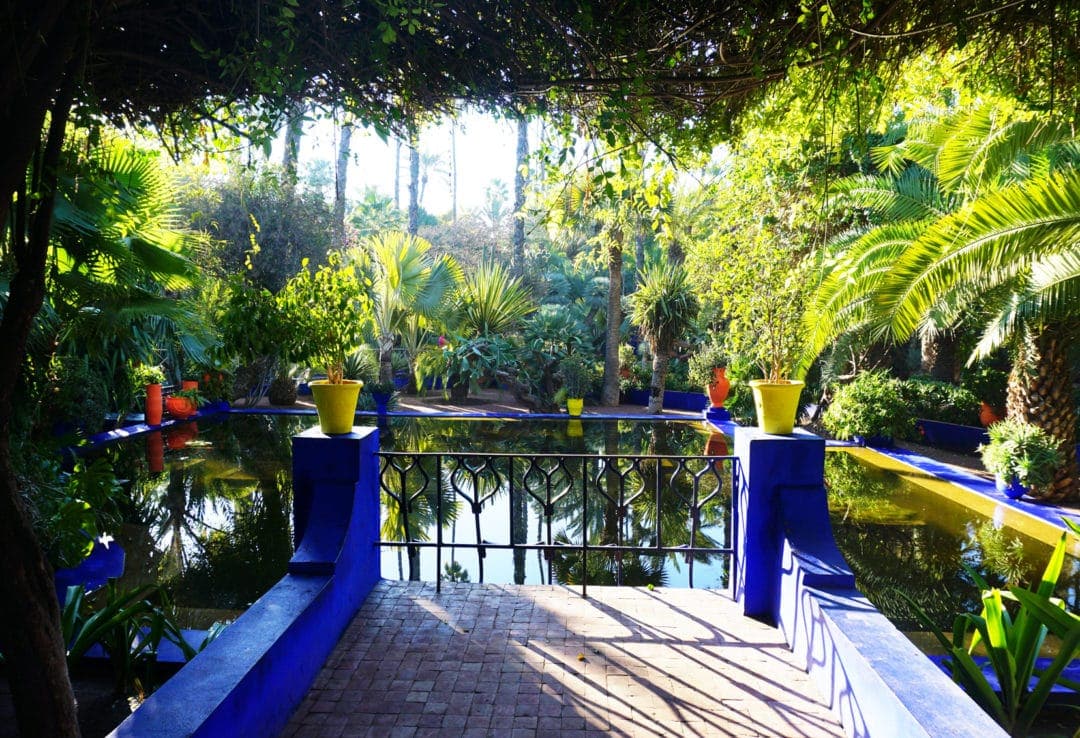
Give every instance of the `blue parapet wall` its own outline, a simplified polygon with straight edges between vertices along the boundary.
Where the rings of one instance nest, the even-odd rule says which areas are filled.
[[[771,436],[753,428],[735,427],[734,434],[739,467],[735,506],[739,531],[731,589],[747,614],[777,624],[839,719],[847,735],[862,738],[960,737],[1003,738],[1007,734],[856,590],[852,574],[835,545],[828,516],[824,476],[824,440],[800,430],[789,436]]]
[[[299,544],[287,574],[205,650],[147,700],[110,735],[119,737],[242,736],[273,736],[282,730],[358,608],[379,578],[380,562],[378,540],[379,508],[377,452],[378,429],[355,427],[350,435],[326,436],[314,428],[294,437],[294,505]]]

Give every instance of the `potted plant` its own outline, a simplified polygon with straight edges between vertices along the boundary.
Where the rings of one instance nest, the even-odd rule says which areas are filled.
[[[366,387],[374,399],[377,413],[384,416],[387,413],[388,407],[396,389],[396,382],[391,382],[375,381]]]
[[[204,401],[197,387],[196,388],[184,389],[174,393],[165,399],[165,407],[171,416],[181,420],[189,418],[197,412],[199,405]]]
[[[592,367],[579,352],[566,357],[560,362],[558,374],[562,382],[562,388],[566,395],[567,410],[570,417],[577,417],[581,415],[585,395],[592,391],[596,378],[596,374]]]
[[[145,394],[145,422],[149,425],[160,425],[163,413],[162,392],[162,384],[165,378],[164,371],[158,366],[141,364],[133,368],[132,373],[133,382],[138,387],[143,387]]]
[[[850,383],[838,389],[829,407],[822,417],[822,424],[836,437],[845,440],[853,439],[865,445],[876,446],[891,446],[893,439],[910,435],[914,426],[914,420],[899,381],[882,372],[865,372],[860,374]]]
[[[769,434],[791,434],[795,424],[803,381],[794,377],[804,347],[802,319],[805,264],[801,267],[795,251],[781,242],[778,236],[765,228],[738,246],[738,264],[733,264],[729,280],[733,282],[724,298],[728,322],[725,344],[731,357],[738,357],[757,367],[763,378],[750,381],[759,428]]]
[[[448,343],[443,349],[444,367],[446,379],[445,385],[452,400],[460,402],[465,400],[472,385],[481,377],[487,375],[494,375],[501,369],[513,364],[513,346],[505,339],[490,334],[467,339],[459,337],[452,343]]]
[[[986,365],[980,365],[964,373],[961,382],[964,387],[974,394],[980,403],[978,414],[978,420],[985,427],[1000,420],[1004,415],[1004,409],[1008,377],[1007,373]]]
[[[726,375],[727,367],[727,355],[721,344],[717,341],[712,341],[702,347],[689,358],[688,365],[689,374],[688,379],[691,384],[703,388],[704,393],[709,397],[711,408],[715,410],[723,410],[730,387],[730,382]]]
[[[1015,419],[1004,419],[988,427],[989,442],[979,447],[983,464],[987,471],[995,475],[998,490],[1012,499],[1018,499],[1027,493],[1037,497],[1040,490],[1051,484],[1056,470],[1063,461],[1060,442],[1040,427]]]
[[[372,313],[353,266],[342,262],[341,254],[331,253],[327,264],[313,271],[305,258],[300,270],[279,293],[279,299],[287,320],[299,334],[300,342],[299,351],[312,363],[324,369],[327,379],[312,381],[310,385],[318,413],[321,430],[327,434],[351,433],[359,392],[364,382],[344,379],[344,367],[348,354],[362,341],[362,329]]]

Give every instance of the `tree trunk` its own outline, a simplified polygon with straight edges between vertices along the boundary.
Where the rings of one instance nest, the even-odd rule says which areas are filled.
[[[457,150],[456,143],[456,119],[451,118],[450,125],[450,161],[451,173],[450,177],[451,181],[451,223],[457,223],[458,184]]]
[[[4,563],[4,576],[0,578],[0,624],[18,730],[24,736],[79,736],[75,702],[66,666],[65,647],[60,635],[60,613],[53,582],[53,572],[36,537],[13,462],[11,440],[14,394],[25,362],[27,338],[45,295],[45,270],[60,155],[75,86],[83,70],[85,33],[90,27],[89,2],[44,2],[15,10],[6,7],[2,14],[11,39],[2,44],[4,87],[10,93],[0,108],[0,130],[4,130],[7,144],[0,156],[0,222],[10,229],[7,241],[15,268],[0,326],[0,483],[0,558]],[[47,111],[51,117],[44,149],[38,149]],[[37,150],[38,154],[29,188],[26,168]]]
[[[408,184],[408,232],[413,235],[417,235],[419,215],[419,176],[420,164],[419,141],[418,133],[410,128],[409,153],[409,164],[410,176]]]
[[[517,137],[516,164],[514,184],[514,226],[512,242],[512,259],[511,270],[514,275],[519,277],[523,275],[525,266],[525,232],[524,213],[526,178],[525,174],[529,153],[527,132],[528,122],[524,115],[519,115],[517,123]]]
[[[1039,499],[1053,502],[1074,501],[1080,498],[1080,476],[1075,455],[1077,414],[1072,395],[1072,375],[1068,360],[1068,330],[1060,324],[1052,324],[1024,335],[1009,379],[1007,399],[1007,417],[1026,421],[1042,428],[1060,440],[1065,463],[1057,472],[1050,489],[1039,495]]]
[[[283,158],[284,182],[287,188],[292,189],[296,185],[298,177],[297,172],[299,150],[303,132],[304,105],[298,102],[290,109],[287,124]]]
[[[380,335],[378,339],[379,359],[379,382],[393,382],[392,353],[395,343],[395,339],[393,335]]]
[[[936,380],[951,382],[956,380],[957,368],[957,342],[955,334],[951,331],[940,331],[933,335],[923,334],[920,338],[920,371]]]
[[[670,363],[668,355],[658,350],[653,346],[652,372],[649,401],[647,412],[651,414],[658,414],[662,412],[663,406],[664,387]]]
[[[623,279],[622,260],[623,233],[621,229],[617,229],[612,233],[608,251],[609,289],[608,294],[604,378],[601,401],[604,406],[617,406],[619,402],[619,364],[618,349],[621,336]]]
[[[396,138],[394,173],[394,206],[396,210],[400,210],[400,184],[401,162],[401,154],[402,142],[400,138]]]
[[[643,226],[640,225],[635,235],[635,272],[631,276],[629,282],[629,292],[636,292],[637,279],[638,275],[644,267],[646,235]]]
[[[346,119],[341,126],[335,173],[335,193],[333,215],[333,223],[335,231],[334,246],[339,249],[345,249],[345,221],[347,177],[353,127]]]

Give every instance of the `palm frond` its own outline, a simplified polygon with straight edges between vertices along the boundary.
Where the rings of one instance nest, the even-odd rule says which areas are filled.
[[[1023,274],[1037,259],[1072,249],[1080,236],[1080,170],[1070,170],[1028,183],[1013,185],[990,193],[974,201],[961,210],[933,224],[902,256],[888,282],[886,301],[893,303],[893,328],[897,335],[910,335],[940,294],[947,292],[960,282],[980,278],[989,284],[999,284]]]

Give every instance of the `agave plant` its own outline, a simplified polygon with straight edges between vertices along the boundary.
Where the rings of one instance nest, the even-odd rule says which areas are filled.
[[[458,290],[452,316],[456,321],[456,331],[466,337],[487,336],[508,333],[518,329],[523,319],[536,309],[530,294],[518,278],[514,277],[503,267],[497,264],[485,264],[465,278]]]
[[[947,663],[956,682],[1014,737],[1027,736],[1055,685],[1061,684],[1080,693],[1080,684],[1062,677],[1063,671],[1080,652],[1080,616],[1067,611],[1062,601],[1053,596],[1063,565],[1068,534],[1063,532],[1038,583],[1032,590],[1013,585],[1006,591],[990,587],[978,573],[967,567],[968,574],[983,589],[981,613],[962,613],[956,617],[951,638],[942,632],[918,605],[905,594],[901,593],[926,627],[932,631],[948,655]],[[1060,639],[1059,647],[1046,668],[1038,668],[1037,662],[1047,635],[1051,632]],[[972,655],[983,644],[1000,689],[995,690]],[[1073,532],[1080,535],[1080,528],[1066,520]]]

